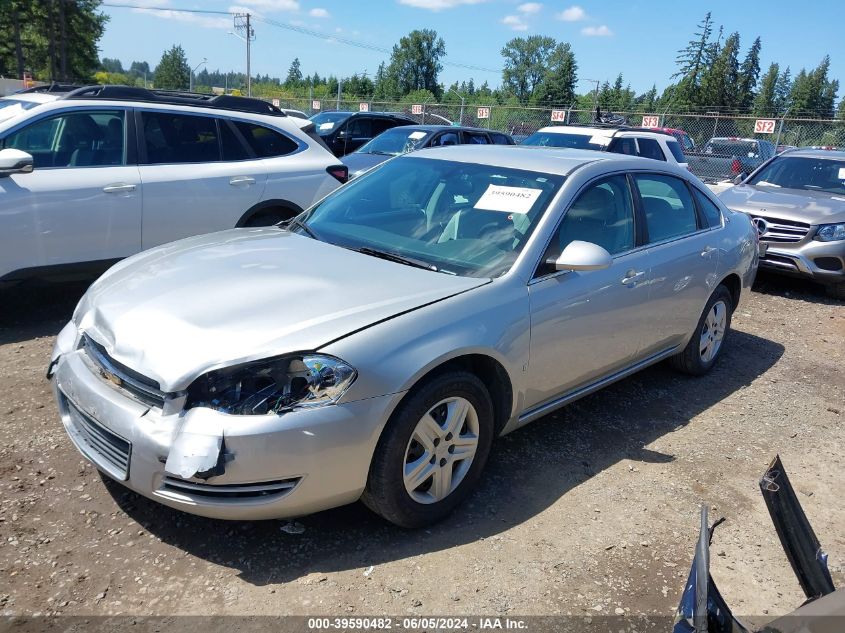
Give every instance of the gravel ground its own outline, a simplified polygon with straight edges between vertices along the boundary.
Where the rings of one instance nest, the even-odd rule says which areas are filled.
[[[763,275],[734,316],[734,328],[718,367],[704,379],[685,378],[662,366],[653,367],[498,441],[481,488],[459,512],[430,530],[407,532],[384,523],[358,504],[300,519],[301,533],[285,531],[286,522],[233,523],[197,518],[157,505],[99,477],[65,437],[44,373],[53,341],[85,287],[79,284],[18,288],[0,296],[0,614],[133,615],[230,614],[427,615],[672,614],[677,604],[694,552],[700,503],[709,505],[711,518],[726,517],[712,544],[712,573],[736,614],[770,617],[794,610],[804,600],[769,519],[756,483],[771,458],[780,453],[803,505],[828,554],[835,583],[845,586],[845,502],[839,492],[845,485],[845,308],[809,284]]]

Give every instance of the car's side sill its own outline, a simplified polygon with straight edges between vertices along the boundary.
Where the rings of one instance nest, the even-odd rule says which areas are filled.
[[[595,382],[564,394],[555,399],[528,410],[519,417],[513,428],[516,429],[572,402],[626,377],[648,366],[656,363],[676,353],[681,346],[677,345],[667,349],[642,360],[620,371],[602,378]]]

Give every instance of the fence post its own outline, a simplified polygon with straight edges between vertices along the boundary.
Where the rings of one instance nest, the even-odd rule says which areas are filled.
[[[776,150],[780,140],[782,131],[784,125],[785,113],[781,116],[775,142],[775,146]]]

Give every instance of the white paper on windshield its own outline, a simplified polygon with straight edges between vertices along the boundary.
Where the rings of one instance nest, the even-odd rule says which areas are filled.
[[[418,140],[426,136],[427,133],[423,131],[413,131],[409,136],[410,139]]]
[[[595,135],[590,138],[589,144],[607,145],[609,142],[609,137],[600,135]]]
[[[542,191],[538,189],[495,185],[491,184],[475,204],[473,208],[484,210],[523,214],[527,214]]]
[[[320,124],[319,129],[322,130],[331,130],[334,126],[334,122],[328,122]]]
[[[838,179],[843,180],[845,180],[845,168],[839,168],[838,171]]]

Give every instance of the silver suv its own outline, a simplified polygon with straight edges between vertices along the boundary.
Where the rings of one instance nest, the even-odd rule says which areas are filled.
[[[743,183],[718,194],[723,203],[730,208],[750,215],[766,250],[760,261],[760,266],[785,274],[812,279],[825,285],[829,296],[845,300],[845,151],[803,149],[785,152],[773,158],[750,175]]]

